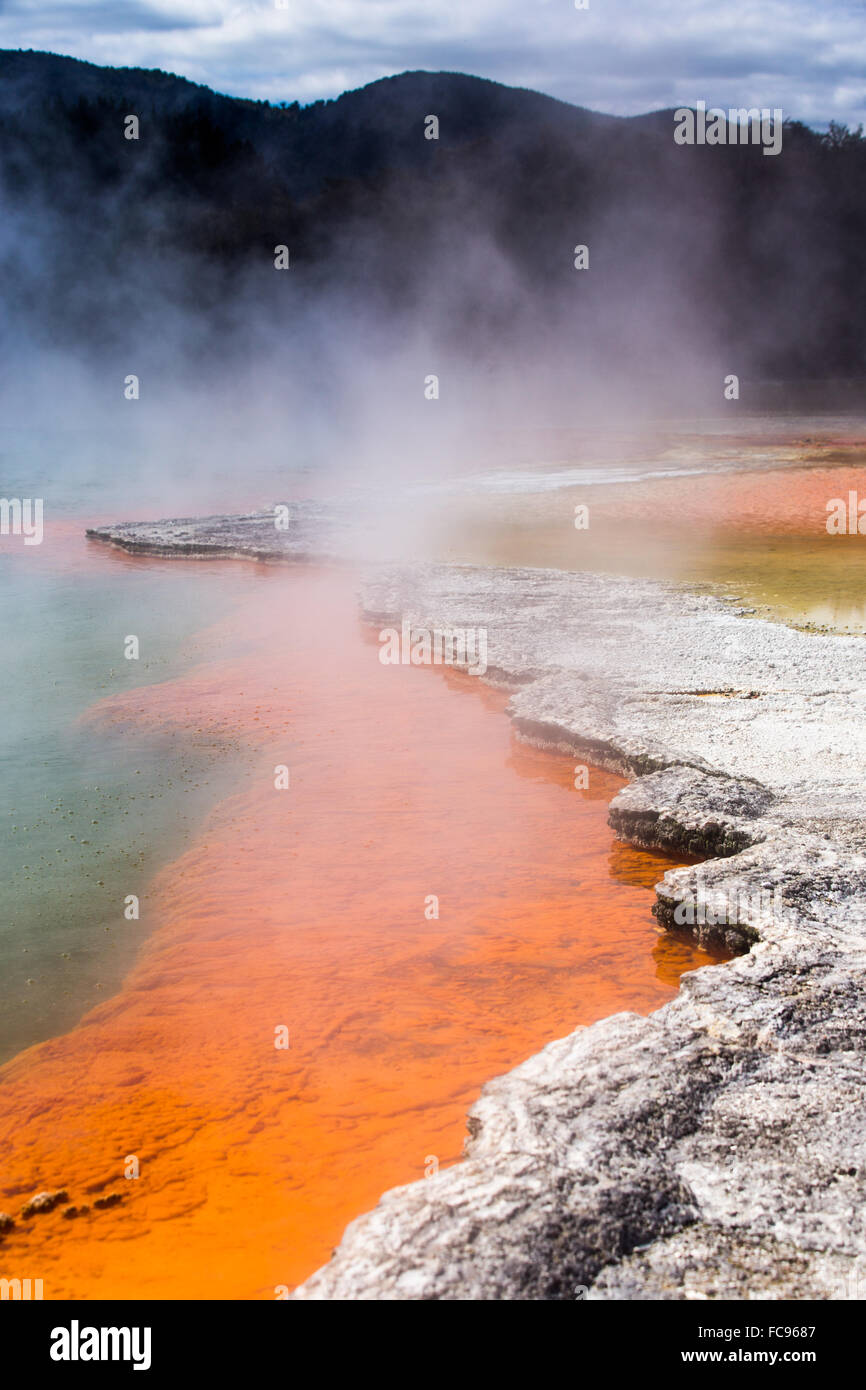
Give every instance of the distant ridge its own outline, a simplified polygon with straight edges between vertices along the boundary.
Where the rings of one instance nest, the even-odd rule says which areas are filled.
[[[771,159],[757,146],[676,145],[672,109],[620,118],[463,73],[416,71],[385,77],[329,101],[271,103],[221,94],[172,74],[136,68],[109,68],[49,53],[2,50],[0,54],[0,180],[8,229],[0,254],[5,309],[58,338],[132,331],[153,284],[196,316],[226,318],[241,275],[255,279],[257,294],[313,304],[323,295],[435,328],[478,353],[534,355],[531,345],[542,341],[562,372],[576,373],[582,359],[603,375],[618,373],[626,355],[649,393],[658,372],[668,381],[711,352],[720,370],[779,380],[866,376],[866,142],[855,133],[828,139],[796,121],[785,123],[784,149]],[[273,248],[290,245],[293,273],[277,291]],[[139,116],[139,140],[124,139],[124,119]],[[439,118],[438,140],[424,138],[428,115]],[[575,266],[576,247],[588,247],[587,264]]]

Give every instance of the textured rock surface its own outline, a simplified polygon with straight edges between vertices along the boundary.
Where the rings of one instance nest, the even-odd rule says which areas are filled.
[[[28,1219],[37,1214],[44,1214],[53,1211],[56,1206],[68,1199],[68,1194],[65,1189],[53,1191],[43,1191],[35,1194],[21,1209],[21,1215],[22,1219]]]
[[[115,545],[128,551],[161,556],[184,556],[188,558],[234,558],[273,562],[309,561],[337,558],[345,546],[340,543],[348,528],[348,520],[312,501],[290,503],[287,530],[277,529],[275,510],[232,516],[175,519],[145,523],[127,522],[87,529],[88,537]]]
[[[866,863],[864,826],[866,646],[860,639],[810,636],[746,618],[717,600],[637,581],[549,572],[434,569],[384,577],[368,587],[363,604],[371,620],[408,618],[414,627],[487,626],[491,673],[518,687],[510,708],[519,735],[639,778],[613,801],[610,819],[620,834],[640,844],[710,856],[705,864],[669,872],[657,890],[659,917],[751,949],[728,965],[686,975],[678,998],[648,1018],[618,1015],[552,1044],[515,1071],[489,1082],[471,1113],[465,1160],[437,1176],[384,1195],[376,1209],[350,1225],[333,1260],[295,1293],[297,1298],[457,1299],[858,1298],[866,1294],[866,998]]]
[[[362,605],[370,622],[487,630],[489,679],[514,687],[510,710],[518,736],[636,778],[611,803],[611,822],[634,843],[707,857],[704,863],[668,873],[657,889],[659,918],[749,950],[727,965],[687,974],[676,999],[647,1018],[619,1014],[553,1043],[519,1068],[488,1083],[470,1115],[465,1160],[437,1176],[385,1194],[376,1209],[351,1224],[332,1260],[294,1294],[297,1299],[454,1299],[861,1298],[866,1296],[866,809],[866,642],[860,638],[813,636],[752,619],[717,599],[643,581],[550,571],[436,566],[386,573],[367,586]],[[250,554],[235,536],[208,522],[225,553]]]

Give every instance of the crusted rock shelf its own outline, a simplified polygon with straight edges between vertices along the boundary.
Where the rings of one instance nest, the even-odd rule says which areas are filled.
[[[331,1261],[294,1293],[297,1299],[858,1298],[866,1294],[866,1132],[862,1098],[866,1074],[866,643],[863,638],[810,635],[752,617],[713,596],[641,580],[560,571],[435,565],[389,570],[368,581],[361,604],[375,624],[487,630],[487,679],[514,689],[509,708],[517,736],[634,778],[610,805],[611,824],[626,839],[704,861],[669,873],[657,889],[659,919],[746,951],[728,964],[685,975],[677,998],[648,1017],[619,1014],[553,1043],[518,1068],[489,1082],[470,1114],[465,1158],[436,1176],[385,1194],[375,1210],[351,1223]],[[154,553],[220,553],[267,560],[288,558],[261,516],[99,529],[99,538]],[[308,536],[288,559],[316,553]]]
[[[668,586],[601,576],[438,567],[384,576],[368,586],[364,609],[423,626],[486,625],[491,665],[518,688],[510,707],[517,735],[637,777],[611,804],[611,823],[634,843],[705,857],[707,862],[668,873],[657,890],[659,919],[751,950],[727,965],[686,975],[677,999],[647,1018],[619,1014],[552,1044],[519,1068],[488,1083],[470,1115],[465,1160],[437,1176],[385,1195],[375,1210],[351,1224],[331,1262],[297,1291],[296,1298],[552,1299],[673,1298],[858,1298],[866,1289],[866,1124],[859,1099],[866,1077],[866,1004],[861,986],[866,958],[866,864],[864,826],[866,647],[858,638],[815,638],[745,616],[720,601]]]

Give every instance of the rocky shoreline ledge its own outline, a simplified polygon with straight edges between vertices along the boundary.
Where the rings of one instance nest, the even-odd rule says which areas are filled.
[[[851,1299],[866,1295],[866,1002],[862,988],[866,963],[866,646],[862,638],[810,635],[747,616],[731,603],[664,584],[591,574],[435,565],[390,571],[366,583],[363,614],[378,626],[485,630],[489,657],[485,678],[514,689],[509,710],[518,737],[633,778],[610,806],[616,833],[636,844],[702,858],[701,864],[669,872],[657,889],[659,918],[745,951],[730,963],[685,975],[677,998],[647,1017],[622,1013],[571,1034],[487,1085],[470,1113],[465,1157],[459,1165],[384,1195],[375,1210],[350,1224],[332,1260],[294,1293],[296,1299]],[[160,523],[158,553],[173,554],[171,523]],[[115,527],[99,538],[125,544]]]
[[[151,522],[125,522],[90,528],[86,532],[87,537],[133,553],[158,557],[198,559],[242,559],[265,563],[306,562],[338,562],[344,556],[351,531],[351,516],[311,501],[285,504],[284,515],[276,508],[237,515],[171,519]]]

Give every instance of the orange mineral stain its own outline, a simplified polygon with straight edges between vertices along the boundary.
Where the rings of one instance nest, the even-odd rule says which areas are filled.
[[[361,628],[348,576],[310,570],[235,566],[237,608],[201,639],[212,655],[188,677],[112,696],[87,714],[123,752],[124,728],[146,726],[209,739],[238,761],[237,790],[214,810],[194,845],[162,872],[145,904],[140,955],[120,994],[92,1010],[72,1032],[21,1054],[0,1072],[0,1204],[18,1223],[1,1245],[3,1274],[43,1278],[46,1298],[274,1298],[278,1286],[294,1286],[327,1259],[348,1221],[373,1206],[387,1188],[421,1178],[433,1156],[442,1167],[459,1160],[467,1112],[486,1080],[514,1066],[554,1038],[617,1010],[651,1011],[675,994],[680,971],[711,961],[691,943],[658,938],[651,915],[652,888],[670,862],[614,842],[606,807],[622,780],[593,770],[588,791],[574,790],[572,761],[515,743],[501,694],[464,675],[379,663],[377,633]],[[61,1208],[22,1221],[17,1210],[35,1190],[62,1188],[87,1214],[65,1219]],[[289,790],[274,786],[280,765],[289,768]],[[94,1200],[114,1193],[120,1203],[95,1210]],[[185,562],[175,562],[181,599]],[[289,1048],[274,1045],[287,1028]]]
[[[750,535],[773,536],[793,536],[822,539],[827,537],[828,502],[836,497],[846,501],[850,490],[862,496],[866,469],[860,464],[775,469],[761,472],[740,471],[671,479],[659,479],[630,489],[625,495],[617,495],[611,510],[621,522],[638,520],[651,525],[671,524],[678,529],[685,527],[706,531],[726,532],[741,539]]]

